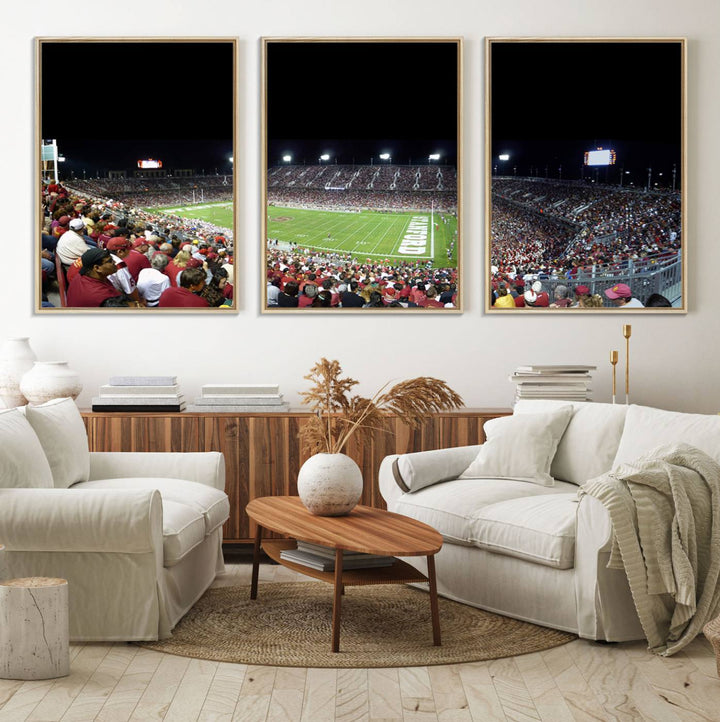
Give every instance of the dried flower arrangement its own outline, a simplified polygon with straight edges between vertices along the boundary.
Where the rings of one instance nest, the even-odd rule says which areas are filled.
[[[311,390],[300,394],[303,399],[316,413],[301,430],[299,436],[302,445],[313,453],[340,453],[354,433],[367,440],[374,430],[388,431],[387,416],[394,415],[412,428],[418,428],[429,414],[462,406],[462,398],[443,381],[430,377],[420,377],[399,382],[386,391],[387,383],[371,398],[350,395],[351,389],[360,382],[350,378],[341,378],[342,369],[338,361],[332,361],[322,358],[304,378],[314,383]]]

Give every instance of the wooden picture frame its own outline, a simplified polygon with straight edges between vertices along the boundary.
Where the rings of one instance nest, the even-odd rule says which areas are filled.
[[[34,300],[36,313],[55,314],[75,312],[191,313],[236,310],[234,261],[238,221],[236,208],[237,188],[237,38],[92,38],[36,37],[36,101],[35,164],[38,174],[36,197],[37,232]],[[112,258],[97,252],[83,256],[85,251],[110,250]],[[114,284],[116,295],[112,295],[107,283]],[[96,93],[84,92],[91,85]]]
[[[485,311],[489,313],[596,312],[687,313],[686,202],[686,42],[684,38],[502,38],[486,38],[486,262]]]
[[[263,313],[342,312],[452,313],[462,311],[461,258],[461,194],[462,40],[458,38],[262,38],[262,125],[263,202],[261,304]]]

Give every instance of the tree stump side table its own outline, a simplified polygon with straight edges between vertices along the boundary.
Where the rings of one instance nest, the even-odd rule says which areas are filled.
[[[65,579],[39,577],[0,580],[0,678],[27,680],[49,679],[69,675],[69,638],[68,585]]]

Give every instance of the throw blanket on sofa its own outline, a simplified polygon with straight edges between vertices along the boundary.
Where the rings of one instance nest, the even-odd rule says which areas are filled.
[[[638,614],[651,651],[666,656],[673,654],[689,643],[720,610],[720,466],[704,452],[687,444],[662,446],[630,464],[626,464],[585,484],[578,493],[596,497],[608,510],[614,529],[613,547],[608,567],[624,568]]]

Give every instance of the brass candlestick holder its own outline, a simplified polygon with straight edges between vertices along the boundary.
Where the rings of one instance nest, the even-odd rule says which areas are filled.
[[[616,402],[616,367],[618,360],[619,355],[617,350],[612,350],[610,353],[610,361],[612,365],[612,403],[615,404]]]
[[[632,328],[628,323],[623,326],[623,335],[626,340],[626,358],[625,381],[625,385],[626,405],[629,404],[629,346]]]

